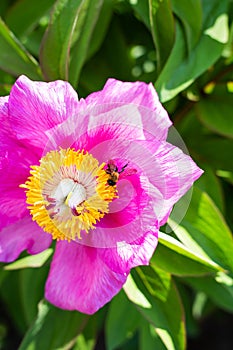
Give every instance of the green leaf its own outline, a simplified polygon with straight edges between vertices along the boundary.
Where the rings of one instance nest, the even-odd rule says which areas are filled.
[[[147,27],[149,30],[150,28],[150,23],[149,6],[149,2],[144,0],[138,0],[136,1],[131,1],[130,4],[134,10],[140,17],[141,19]]]
[[[41,72],[39,66],[37,62],[26,50],[13,34],[7,27],[0,17],[0,48],[1,46],[0,55],[0,69],[1,69],[15,76],[18,76],[22,74],[26,74],[29,78],[34,79],[41,79]]]
[[[96,344],[99,333],[102,331],[106,315],[106,308],[103,308],[90,317],[85,327],[79,335],[76,340],[74,348],[71,349],[73,350],[93,350],[96,348]]]
[[[8,315],[12,323],[17,330],[19,334],[23,335],[26,330],[27,330],[28,324],[24,313],[21,295],[19,291],[20,291],[20,276],[19,271],[10,271],[12,272],[2,270],[1,273],[1,280],[2,278],[0,291],[1,301],[3,302]]]
[[[138,268],[132,271],[134,280],[129,282],[127,281],[123,288],[126,294],[131,301],[134,302],[137,308],[144,318],[155,327],[156,332],[168,350],[180,350],[185,349],[185,334],[183,310],[179,296],[173,281],[165,272],[160,269],[153,267],[153,269],[149,267],[145,267],[145,269]],[[156,288],[154,291],[155,296],[151,294],[151,288],[153,288],[152,277],[153,275],[153,281],[159,285],[158,299],[156,295]],[[144,295],[145,300],[147,300],[146,305],[140,302],[134,297],[137,295]],[[150,270],[148,280],[148,271],[145,275],[146,268]],[[164,278],[166,274],[165,283],[162,282]],[[162,300],[161,295],[164,299]]]
[[[81,71],[87,57],[90,43],[93,35],[94,35],[97,21],[99,17],[104,0],[98,0],[94,1],[90,0],[85,0],[81,12],[77,21],[74,36],[75,34],[75,42],[72,48],[71,55],[69,81],[75,86],[77,85]]]
[[[67,344],[72,344],[80,333],[88,320],[89,316],[73,311],[67,311],[55,308],[55,307],[45,302],[41,302],[39,305],[38,315],[34,323],[27,333],[22,342],[18,350],[29,350],[33,349],[40,350],[52,350],[60,348],[64,349],[69,345]]]
[[[192,250],[188,248],[177,240],[170,236],[166,234],[159,232],[159,243],[157,248],[150,262],[153,266],[155,264],[164,270],[175,275],[182,276],[207,274],[216,272],[222,269],[217,264],[205,256],[199,254]]]
[[[221,94],[213,93],[200,100],[196,105],[197,114],[200,120],[207,128],[213,132],[233,139],[233,118],[232,114],[233,104],[233,94],[228,92],[226,88],[225,94]]]
[[[219,179],[211,167],[205,164],[201,164],[201,168],[204,170],[204,174],[196,181],[195,185],[199,188],[204,192],[207,192],[214,202],[218,207],[223,214],[225,210],[225,208],[224,195],[220,180]],[[216,173],[219,177],[219,174]]]
[[[149,309],[153,306],[151,304],[141,291],[138,288],[134,280],[131,275],[129,275],[126,282],[123,287],[125,292],[129,299],[130,300],[135,304],[144,309]]]
[[[10,7],[5,18],[5,22],[10,28],[19,38],[31,32],[34,28],[38,22],[41,17],[50,9],[54,2],[54,0],[42,0],[38,1],[24,0],[19,0],[14,3],[14,5]]]
[[[215,278],[211,277],[199,278],[186,278],[185,281],[194,288],[199,291],[203,292],[217,305],[225,310],[229,312],[233,312],[233,279],[229,276],[223,273],[219,273]]]
[[[107,315],[106,322],[105,333],[106,331],[106,344],[108,350],[112,350],[116,349],[128,340],[133,337],[135,332],[138,327],[140,319],[140,315],[132,303],[126,298],[125,294],[121,291],[112,301]]]
[[[205,10],[203,17],[203,31],[198,42],[190,53],[187,55],[186,40],[186,35],[182,28],[181,24],[177,21],[176,26],[176,39],[171,53],[160,75],[155,83],[156,89],[160,96],[162,102],[168,101],[190,85],[195,79],[214,63],[220,57],[228,36],[228,26],[227,9],[228,1],[224,0],[220,2],[217,0],[213,0],[208,6],[203,1],[203,11]]]
[[[216,174],[220,177],[227,181],[228,182],[232,185],[233,185],[233,172],[226,171],[222,170],[218,170],[217,172],[216,170]]]
[[[1,297],[5,304],[8,312],[9,316],[15,325],[19,332],[23,334],[27,329],[34,319],[37,313],[37,305],[39,301],[40,301],[44,294],[44,287],[45,281],[47,277],[48,271],[48,266],[44,266],[39,269],[24,269],[16,271],[3,271],[5,276],[2,282],[0,291]]]
[[[33,268],[40,267],[46,262],[53,252],[53,249],[48,249],[36,255],[31,255],[20,259],[12,263],[5,266],[4,269],[7,270],[14,270],[21,269],[29,267],[35,267]]]
[[[172,8],[175,13],[182,23],[184,28],[187,45],[189,53],[190,53],[197,43],[200,37],[202,28],[202,11],[201,0],[189,0],[188,2],[185,0],[172,0]]]
[[[74,350],[94,350],[95,346],[95,340],[93,339],[85,339],[85,336],[82,334],[81,333],[78,337],[74,348],[71,349]]]
[[[92,1],[90,0],[58,0],[55,4],[47,31],[44,37],[41,48],[40,59],[43,73],[46,79],[50,80],[59,79],[63,79],[69,81],[74,85],[76,85],[82,67],[87,56],[88,48],[90,41],[94,31],[96,22],[100,12],[103,0]]]
[[[163,67],[169,56],[173,46],[174,45],[175,33],[174,31],[175,27],[174,19],[172,13],[171,7],[170,0],[149,0],[150,22],[152,35],[155,45],[156,49],[158,70],[160,71]]]
[[[180,231],[178,227],[173,227],[173,229],[178,238],[183,242],[183,244],[199,253],[203,253],[223,268],[228,270],[233,271],[233,258],[232,260],[233,245],[232,234],[222,215],[209,196],[204,192],[196,188],[194,188],[192,200],[182,225],[186,229],[181,231]]]
[[[95,27],[94,31],[89,44],[87,54],[87,60],[89,60],[99,49],[104,39],[109,27],[113,12],[114,1],[112,0],[104,0],[101,8],[99,14]]]
[[[44,288],[46,280],[48,274],[49,266],[46,265],[39,269],[30,268],[19,270],[19,282],[20,280],[19,289],[20,295],[23,311],[27,325],[31,325],[36,317],[37,313],[37,309],[39,301],[43,298],[44,294]]]
[[[157,334],[155,329],[152,325],[147,323],[144,320],[141,325],[139,331],[139,349],[142,350],[156,349],[157,350],[166,350],[166,348]]]

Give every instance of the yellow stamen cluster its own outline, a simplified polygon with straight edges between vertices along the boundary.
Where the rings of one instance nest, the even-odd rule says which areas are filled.
[[[54,239],[61,240],[75,240],[81,238],[81,231],[88,231],[95,228],[95,224],[109,211],[109,204],[117,195],[115,186],[109,186],[107,182],[109,176],[104,169],[105,163],[99,165],[98,161],[90,154],[70,149],[61,149],[58,151],[52,151],[47,153],[40,161],[40,166],[31,166],[30,176],[24,184],[19,186],[26,189],[26,194],[28,206],[33,219],[46,232],[50,233]],[[69,199],[76,190],[70,190],[68,194],[62,199],[56,195],[56,190],[64,179],[69,181],[74,184],[74,189],[77,184],[83,188],[86,194],[86,198],[74,208],[69,208]]]

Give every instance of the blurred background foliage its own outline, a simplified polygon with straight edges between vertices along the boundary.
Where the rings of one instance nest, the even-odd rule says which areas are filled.
[[[233,160],[233,0],[106,0],[0,0],[0,95],[8,95],[17,76],[24,74],[32,79],[48,81],[58,79],[68,80],[82,97],[102,88],[107,78],[112,77],[127,81],[139,80],[153,83],[181,138],[174,138],[184,141],[188,151],[205,172],[195,186],[191,197],[190,193],[177,205],[160,237],[160,243],[148,267],[139,267],[134,269],[124,288],[107,306],[91,317],[82,314],[57,309],[43,300],[43,290],[49,266],[52,249],[32,257],[22,254],[17,262],[2,267],[0,271],[0,349],[41,350],[65,349],[82,350],[151,350],[215,349],[228,350],[233,348],[232,330],[233,294],[233,246],[232,239],[233,217]]]

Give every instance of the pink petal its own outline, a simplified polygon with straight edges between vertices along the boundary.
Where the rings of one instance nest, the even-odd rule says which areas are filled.
[[[80,110],[78,116],[76,115],[72,116],[59,125],[52,129],[47,133],[50,141],[46,146],[46,150],[54,149],[60,146],[64,148],[73,147],[76,149],[84,149],[91,152],[93,148],[99,144],[112,139],[118,140],[119,138],[129,140],[145,139],[144,126],[142,122],[142,116],[137,106],[131,105],[113,106],[112,104],[110,110],[102,112],[101,109],[105,109],[105,105],[91,107],[85,104],[85,100],[80,100]],[[150,125],[150,120],[153,120],[152,116],[154,112],[150,111],[148,115],[148,125]]]
[[[48,301],[60,308],[70,310],[76,310],[88,314],[92,314],[112,299],[115,294],[117,294],[126,280],[127,274],[118,274],[114,272],[101,260],[99,250],[92,248],[83,246],[73,242],[69,243],[64,241],[57,243],[56,249],[52,263],[48,279],[47,279],[45,296]]]
[[[1,230],[0,235],[0,261],[5,262],[10,262],[15,260],[20,255],[22,251],[27,250],[29,254],[36,254],[46,249],[50,246],[52,240],[50,235],[46,233],[34,222],[32,220],[30,216],[28,216],[14,223],[9,225]]]
[[[165,140],[167,136],[167,132],[171,122],[165,110],[159,101],[158,96],[152,84],[146,84],[142,82],[123,82],[113,79],[109,79],[102,90],[94,93],[90,95],[86,98],[86,102],[89,107],[94,106],[102,106],[102,113],[112,109],[117,105],[120,106],[128,104],[132,104],[139,107],[139,110],[142,116],[143,129],[154,136],[159,140]]]
[[[20,218],[26,213],[26,198],[24,189],[20,188],[19,185],[25,183],[26,179],[28,178],[30,169],[30,165],[34,165],[38,163],[38,158],[29,150],[17,144],[17,139],[14,143],[13,139],[11,140],[2,135],[2,140],[7,144],[1,147],[0,162],[1,160],[0,175],[0,191],[1,195],[0,200],[0,211],[1,213],[13,218],[13,217]],[[8,143],[7,145],[8,140],[10,143],[10,147]]]
[[[0,129],[0,133],[4,135],[8,135],[8,138],[11,134],[10,133],[11,129],[8,118],[8,102],[9,96],[3,96],[5,97],[0,97],[0,123],[1,127]],[[1,137],[0,140],[0,144],[4,144],[2,141]]]
[[[58,81],[48,83],[42,82],[36,82],[29,80],[26,76],[21,76],[14,85],[11,91],[9,99],[9,115],[12,128],[17,134],[18,139],[24,140],[24,143],[43,149],[48,140],[45,131],[53,127],[67,119],[70,116],[77,115],[78,109],[78,98],[76,93],[68,82]]]
[[[105,263],[109,266],[110,269],[117,273],[129,273],[131,268],[141,265],[148,265],[151,258],[154,252],[158,242],[158,232],[156,231],[154,232],[147,232],[133,242],[129,243],[124,242],[120,242],[115,248],[111,248],[101,249],[100,252],[101,257]]]

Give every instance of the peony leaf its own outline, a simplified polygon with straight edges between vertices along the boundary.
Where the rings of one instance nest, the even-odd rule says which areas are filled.
[[[172,279],[165,272],[160,269],[153,267],[153,269],[148,267],[144,268],[139,267],[132,271],[132,278],[134,285],[134,295],[137,293],[145,296],[149,303],[149,307],[144,307],[139,304],[136,299],[132,298],[129,286],[124,287],[126,294],[132,302],[134,302],[138,310],[147,321],[155,327],[156,332],[168,350],[181,350],[185,349],[185,333],[183,309],[178,292]],[[161,287],[158,289],[154,289],[153,296],[150,291],[155,287],[154,282]],[[165,278],[165,284],[164,281],[164,276]]]
[[[82,330],[88,320],[89,316],[73,311],[74,312],[58,309],[54,307],[48,303],[43,301],[44,302],[40,302],[39,307],[37,318],[32,326],[28,331],[25,336],[18,350],[28,350],[32,349],[43,350],[51,350],[60,348],[64,349],[67,344],[74,341],[74,340]]]
[[[167,349],[159,337],[154,326],[143,321],[141,324],[139,331],[139,346],[140,350],[156,349],[157,350],[165,350]]]
[[[4,70],[4,71],[16,76],[23,74],[25,74],[29,77],[33,79],[41,79],[41,73],[40,68],[37,62],[26,50],[23,46],[14,35],[8,28],[0,17],[0,48],[1,46],[0,55],[0,69]]]
[[[45,262],[46,262],[53,252],[53,249],[50,248],[40,253],[35,255],[31,255],[20,259],[12,263],[5,266],[4,269],[7,270],[14,270],[26,268],[31,267],[39,267],[43,266]]]
[[[197,114],[200,120],[208,129],[217,134],[225,136],[229,138],[233,139],[233,119],[232,114],[233,102],[233,98],[232,93],[226,92],[221,94],[219,93],[213,93],[205,98],[201,99],[196,105]]]
[[[26,321],[28,326],[32,324],[37,314],[38,302],[43,298],[44,294],[44,287],[48,273],[49,269],[49,265],[45,265],[38,269],[30,268],[19,270],[19,285],[21,302]]]
[[[194,278],[186,278],[185,281],[195,289],[199,291],[203,291],[213,302],[221,308],[229,312],[233,312],[233,302],[232,304],[233,296],[233,279],[229,276],[221,272],[216,277]]]
[[[168,58],[174,43],[175,35],[174,31],[175,27],[174,19],[172,13],[171,5],[169,0],[162,0],[164,1],[156,0],[149,0],[150,21],[152,36],[156,47],[158,70],[160,71],[163,67]]]
[[[190,53],[197,43],[201,35],[202,25],[202,15],[203,17],[202,9],[201,0],[191,0],[187,2],[186,0],[172,0],[172,8],[174,12],[183,24],[184,31],[188,49]]]
[[[63,79],[72,82],[75,86],[78,79],[79,74],[87,56],[88,48],[90,41],[94,31],[96,22],[100,12],[103,0],[92,1],[90,0],[58,0],[55,4],[51,17],[50,22],[42,43],[40,55],[40,60],[43,73],[46,79],[50,80],[59,79]]]
[[[72,350],[94,350],[96,345],[97,338],[99,334],[103,328],[103,325],[105,321],[106,312],[106,308],[102,308],[98,313],[96,313],[89,318],[87,323],[80,334],[78,336],[74,347],[72,347]]]
[[[46,14],[53,4],[55,0],[44,0],[36,1],[32,2],[31,0],[18,0],[11,6],[7,12],[5,19],[6,23],[9,27],[19,38],[26,35],[32,31],[35,27],[41,17]]]
[[[174,232],[184,245],[198,253],[204,254],[223,268],[228,270],[233,271],[233,262],[232,258],[233,246],[232,234],[222,215],[209,196],[204,192],[196,188],[194,188],[192,200],[184,221],[181,223],[184,229],[180,230],[179,226],[173,226]]]
[[[126,282],[123,287],[125,292],[129,299],[130,300],[137,305],[145,309],[149,309],[151,308],[151,304],[144,295],[138,288],[136,284],[131,275],[129,275]]]
[[[160,75],[155,83],[156,89],[160,96],[162,102],[168,101],[190,85],[195,79],[214,63],[221,55],[228,37],[228,20],[226,12],[227,12],[228,1],[224,0],[220,2],[217,0],[213,0],[210,5],[206,6],[204,0],[203,5],[203,31],[197,43],[191,52],[187,55],[187,48],[186,35],[181,25],[177,20],[176,27],[176,39],[171,53]],[[207,51],[209,55],[205,55]]]
[[[123,292],[120,292],[113,300],[110,305],[107,316],[106,321],[106,325],[105,329],[106,335],[106,344],[108,350],[113,350],[118,348],[128,340],[133,337],[134,334],[139,325],[141,317],[137,310],[132,303],[131,303]]]
[[[139,16],[144,23],[149,30],[151,26],[150,26],[149,3],[148,1],[140,0],[136,1],[130,1],[130,4],[134,10]]]
[[[43,298],[45,281],[48,274],[48,266],[44,265],[41,269],[30,269],[30,268],[12,271],[7,271],[3,270],[5,277],[2,282],[0,292],[1,300],[3,300],[7,310],[9,316],[12,320],[16,328],[20,333],[24,333],[31,324],[35,318],[37,313],[37,305],[39,301]]]
[[[179,126],[179,131],[184,141],[189,149],[200,157],[202,163],[207,164],[213,168],[211,169],[218,170],[233,171],[233,164],[232,160],[233,148],[233,139],[219,137],[219,135],[215,135],[207,133],[206,129],[200,122],[197,118],[194,110],[186,116],[185,120],[182,121],[182,125]]]
[[[212,273],[222,270],[221,267],[209,258],[202,254],[198,253],[194,250],[188,248],[177,240],[170,236],[161,232],[159,235],[159,244],[156,250],[154,255],[151,260],[151,264],[159,266],[162,269],[172,274],[180,276],[199,275],[205,274]]]
[[[224,194],[222,184],[220,180],[216,175],[215,173],[211,167],[205,164],[201,164],[201,168],[204,170],[204,174],[197,180],[196,185],[199,188],[204,192],[207,192],[222,213],[225,213],[225,209]],[[220,176],[218,173],[217,175]]]

